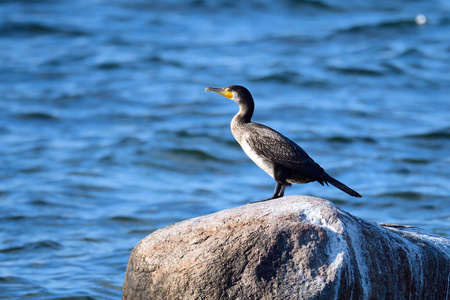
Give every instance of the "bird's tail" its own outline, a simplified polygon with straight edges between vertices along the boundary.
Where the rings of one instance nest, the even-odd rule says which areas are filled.
[[[355,191],[339,181],[335,179],[327,174],[322,178],[323,182],[328,183],[332,185],[350,195],[358,198],[362,197],[359,193]]]

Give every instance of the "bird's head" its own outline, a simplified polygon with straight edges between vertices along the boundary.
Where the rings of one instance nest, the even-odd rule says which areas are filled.
[[[250,93],[245,87],[237,85],[233,85],[222,88],[215,88],[209,87],[204,90],[207,91],[211,91],[215,92],[232,100],[238,103],[239,104],[244,103],[249,101],[253,102],[253,99],[251,94]]]

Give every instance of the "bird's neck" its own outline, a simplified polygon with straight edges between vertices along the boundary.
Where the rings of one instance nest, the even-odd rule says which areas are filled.
[[[246,123],[250,123],[253,115],[254,109],[254,104],[255,103],[252,102],[248,103],[240,104],[240,108],[239,112],[235,115],[232,121],[235,125],[245,124]]]

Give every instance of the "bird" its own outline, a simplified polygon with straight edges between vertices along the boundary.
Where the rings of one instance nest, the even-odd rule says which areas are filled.
[[[254,111],[254,101],[252,95],[245,87],[238,85],[233,85],[222,88],[207,87],[205,91],[215,92],[236,102],[239,106],[239,111],[233,118],[230,125],[232,134],[243,150],[251,160],[274,179],[276,183],[274,194],[270,198],[255,202],[265,201],[279,198],[284,196],[285,188],[294,184],[303,184],[316,181],[323,186],[330,184],[353,197],[362,197],[359,193],[327,174],[323,168],[317,163],[297,144],[285,136],[270,127],[251,121]]]

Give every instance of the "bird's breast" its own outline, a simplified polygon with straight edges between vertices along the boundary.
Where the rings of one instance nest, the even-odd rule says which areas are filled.
[[[239,133],[241,132],[236,132],[232,130],[233,135],[243,150],[252,161],[263,170],[273,178],[274,176],[274,167],[273,163],[257,154],[248,143],[245,137],[245,134]]]

